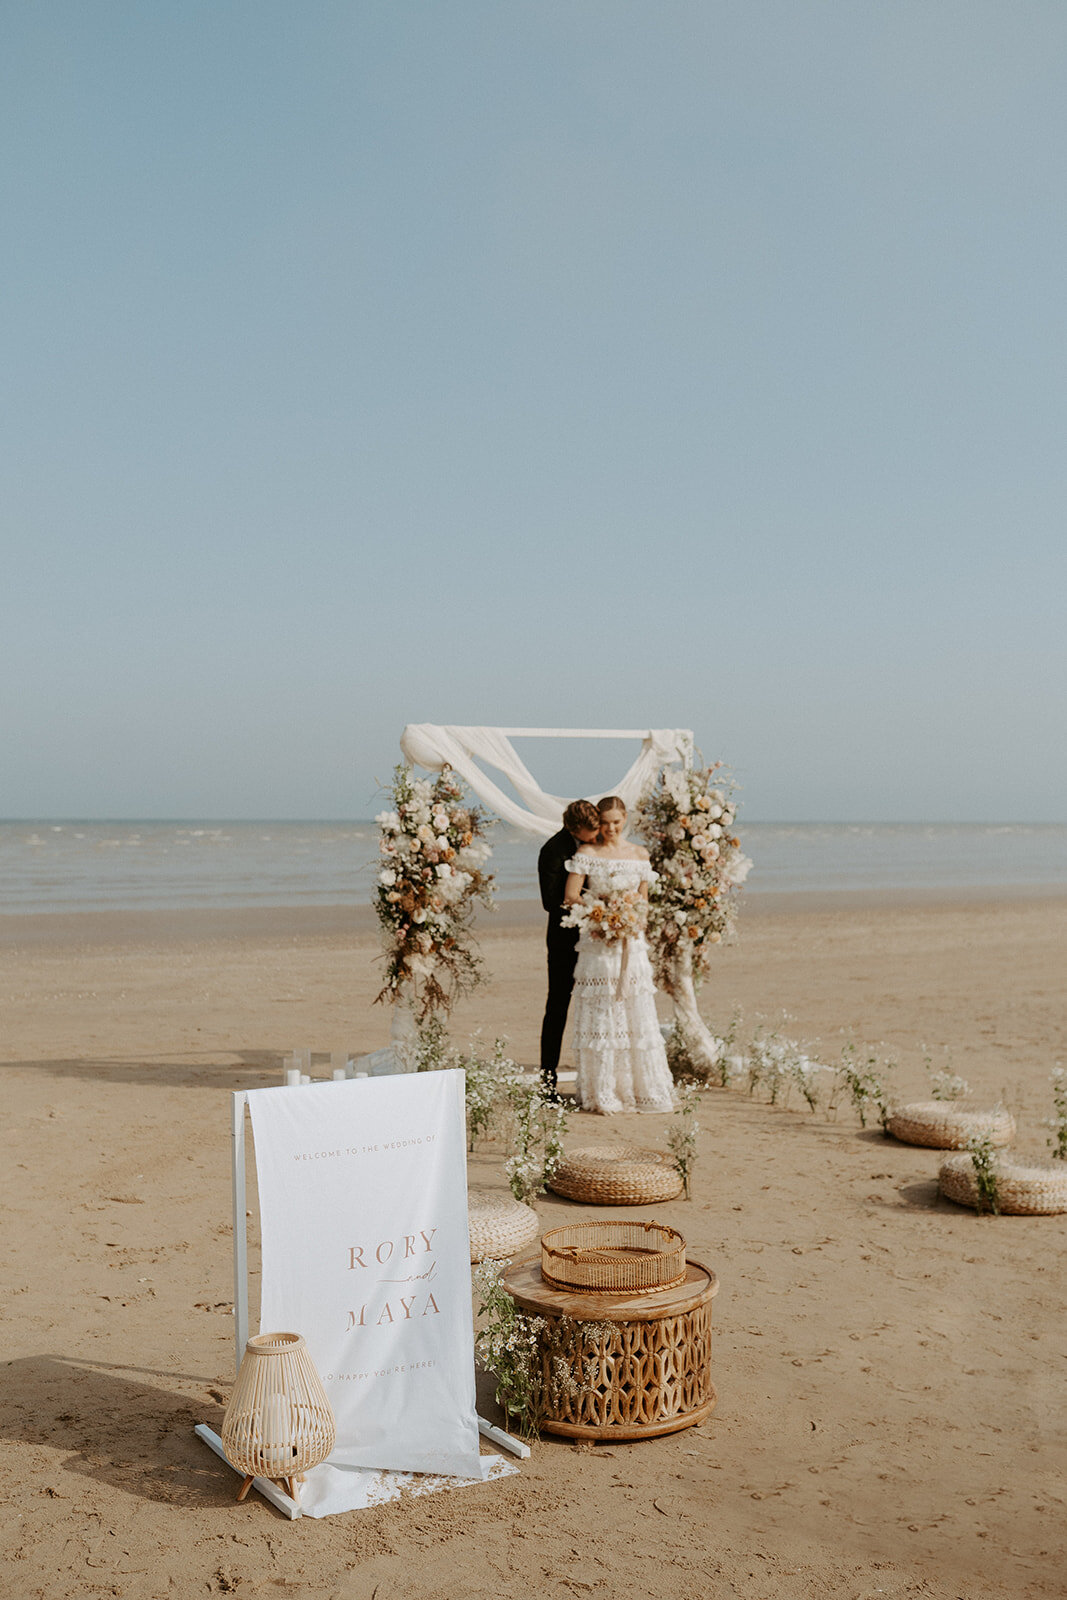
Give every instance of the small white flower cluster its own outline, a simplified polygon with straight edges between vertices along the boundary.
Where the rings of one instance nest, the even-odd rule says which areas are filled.
[[[1054,1159],[1067,1161],[1067,1071],[1058,1062],[1053,1068],[1050,1075],[1054,1109],[1054,1117],[1045,1120],[1043,1125],[1051,1131],[1053,1137],[1048,1140]]]
[[[812,1060],[797,1042],[774,1033],[767,1035],[757,1033],[749,1045],[746,1069],[750,1094],[759,1086],[767,1091],[771,1104],[776,1103],[782,1094],[787,1099],[791,1088],[796,1087],[812,1111],[818,1103],[819,1074],[835,1075],[837,1070]]]
[[[539,1356],[541,1339],[546,1327],[545,1320],[520,1311],[504,1285],[503,1276],[507,1261],[484,1261],[475,1268],[472,1276],[474,1289],[479,1299],[477,1317],[483,1320],[475,1339],[475,1352],[480,1365],[496,1379],[496,1397],[508,1416],[514,1417],[523,1432],[532,1433],[536,1425],[534,1402],[534,1378]]]
[[[684,1199],[690,1200],[692,1172],[697,1160],[697,1138],[700,1128],[696,1115],[700,1090],[698,1084],[688,1083],[677,1086],[678,1103],[676,1120],[669,1125],[667,1132],[667,1145],[672,1157],[675,1168],[683,1182]]]
[[[970,1086],[967,1080],[956,1074],[943,1070],[931,1075],[931,1095],[934,1100],[950,1102],[962,1099],[970,1094]]]
[[[744,883],[752,864],[733,832],[737,808],[718,763],[708,768],[666,768],[655,787],[637,807],[636,830],[649,848],[652,866],[659,876],[651,887],[648,936],[659,977],[669,973],[675,962],[679,946],[689,946],[697,972],[705,970],[711,947],[720,942],[731,924],[734,892]]]
[[[512,1193],[517,1200],[529,1204],[542,1192],[551,1179],[563,1155],[563,1139],[567,1123],[567,1113],[559,1102],[550,1097],[540,1079],[531,1082],[524,1075],[511,1085],[510,1108],[513,1119],[514,1153],[504,1165]]]
[[[505,1041],[499,1038],[494,1042],[493,1053],[488,1057],[481,1054],[476,1040],[472,1041],[469,1051],[466,1055],[455,1054],[454,1064],[463,1069],[465,1076],[465,1096],[467,1128],[469,1149],[473,1150],[477,1139],[488,1131],[491,1124],[509,1108],[514,1094],[524,1079],[521,1067],[505,1053]]]

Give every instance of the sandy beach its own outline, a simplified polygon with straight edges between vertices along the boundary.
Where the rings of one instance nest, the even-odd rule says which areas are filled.
[[[643,1211],[675,1226],[722,1281],[714,1312],[717,1410],[706,1424],[657,1441],[589,1448],[546,1437],[511,1479],[321,1521],[288,1522],[257,1496],[236,1506],[234,1476],[192,1435],[195,1422],[218,1425],[234,1374],[230,1205],[229,1092],[278,1081],[282,1056],[293,1048],[371,1050],[387,1041],[370,913],[327,909],[0,917],[0,1040],[5,1104],[3,1592],[19,1600],[243,1593],[348,1600],[488,1595],[702,1597],[1017,1600],[1067,1594],[1067,1342],[1063,1318],[1067,1217],[983,1218],[936,1198],[937,1153],[887,1141],[842,1107],[835,1120],[722,1089],[705,1094],[693,1199]],[[720,1032],[740,1007],[742,1036],[777,1027],[832,1062],[849,1036],[897,1060],[899,1093],[925,1098],[924,1050],[1017,1114],[1020,1149],[1043,1155],[1051,1066],[1067,1057],[1062,1000],[1067,899],[974,895],[949,899],[914,894],[752,897],[702,996],[706,1017]],[[511,903],[482,925],[488,983],[455,1013],[453,1037],[504,1035],[519,1062],[534,1064],[543,993],[542,919],[537,907]],[[667,1118],[572,1116],[568,1142],[663,1141]],[[471,1181],[503,1185],[500,1149],[484,1145],[471,1159]],[[538,1204],[544,1227],[573,1217],[575,1208],[549,1195]]]

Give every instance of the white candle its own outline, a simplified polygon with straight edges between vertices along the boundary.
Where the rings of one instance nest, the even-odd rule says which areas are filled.
[[[300,1074],[300,1085],[309,1085],[311,1082],[311,1078],[309,1074]]]
[[[332,1072],[332,1077],[333,1081],[344,1081],[346,1077],[346,1073],[344,1067],[338,1068],[335,1067]]]
[[[299,1086],[301,1081],[301,1074],[298,1067],[294,1068],[287,1067],[285,1073],[285,1082],[286,1086]]]
[[[290,1406],[286,1397],[273,1393],[267,1397],[262,1414],[262,1457],[267,1476],[286,1475],[293,1458],[291,1431]]]

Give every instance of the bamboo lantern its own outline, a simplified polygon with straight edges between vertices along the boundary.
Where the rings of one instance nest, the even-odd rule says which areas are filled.
[[[221,1429],[221,1441],[228,1462],[246,1476],[237,1497],[243,1501],[255,1476],[284,1481],[292,1498],[297,1499],[296,1483],[309,1468],[326,1460],[335,1442],[336,1428],[333,1413],[302,1336],[293,1332],[260,1334],[249,1339]]]

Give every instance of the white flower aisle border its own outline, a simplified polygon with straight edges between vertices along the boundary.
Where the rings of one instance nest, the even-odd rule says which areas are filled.
[[[705,1073],[721,1058],[722,1046],[705,1025],[697,1007],[696,986],[707,971],[712,948],[730,931],[736,912],[736,897],[752,866],[734,832],[737,808],[730,778],[720,762],[707,766],[663,769],[652,790],[638,802],[634,829],[650,850],[651,865],[658,875],[650,890],[647,937],[657,985],[673,1000],[678,1023],[686,1035],[688,1050]]]
[[[433,779],[415,779],[409,767],[396,766],[389,809],[378,814],[380,862],[374,905],[382,933],[385,980],[376,1000],[393,1004],[393,1046],[407,1070],[413,1070],[412,1056],[418,1024],[437,1014],[447,1016],[458,998],[474,989],[481,980],[483,966],[475,944],[472,923],[476,903],[492,906],[493,878],[484,869],[491,851],[485,836],[491,823],[482,810],[469,801],[447,767]]]

